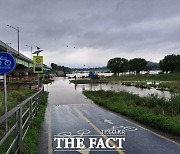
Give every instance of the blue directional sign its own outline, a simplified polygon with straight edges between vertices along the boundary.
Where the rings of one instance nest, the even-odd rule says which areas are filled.
[[[15,68],[16,62],[14,58],[11,54],[4,52],[0,52],[0,74],[5,74],[10,72]]]

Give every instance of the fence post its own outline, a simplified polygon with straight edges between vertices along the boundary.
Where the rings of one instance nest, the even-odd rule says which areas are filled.
[[[15,114],[16,114],[16,122],[18,122],[15,130],[17,136],[18,135],[19,136],[18,132],[19,134],[19,110],[17,110]],[[17,149],[19,148],[19,142],[16,143]]]
[[[37,104],[37,111],[38,111],[40,103],[41,97],[41,91],[38,95]]]
[[[33,109],[32,102],[33,102],[31,97],[30,102],[30,122],[32,126],[32,121],[33,113]]]
[[[23,134],[22,125],[22,108],[20,105],[19,112],[19,149],[18,153],[21,154],[22,152],[22,138]]]

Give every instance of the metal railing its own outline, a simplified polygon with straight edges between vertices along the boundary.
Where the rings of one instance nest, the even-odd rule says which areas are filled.
[[[44,90],[42,87],[38,92],[33,95],[22,102],[17,106],[12,109],[2,116],[0,118],[0,153],[17,153],[21,154],[22,152],[22,148],[23,140],[28,130],[31,125],[32,121],[38,110],[40,103],[41,98]],[[6,120],[8,124],[8,129],[6,133],[3,128],[4,127],[5,129],[5,124]]]

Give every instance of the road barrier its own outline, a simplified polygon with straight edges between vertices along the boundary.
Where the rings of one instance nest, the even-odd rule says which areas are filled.
[[[0,118],[0,150],[1,152],[4,151],[3,153],[17,153],[21,154],[22,152],[22,146],[23,140],[28,130],[31,125],[32,121],[36,114],[38,110],[40,103],[41,98],[44,90],[44,88],[41,88],[39,91],[19,104],[19,105],[12,109],[2,116]],[[7,120],[8,128],[7,132],[3,131],[5,130],[5,124]],[[7,147],[7,149],[4,148]],[[4,130],[3,128],[4,126]]]

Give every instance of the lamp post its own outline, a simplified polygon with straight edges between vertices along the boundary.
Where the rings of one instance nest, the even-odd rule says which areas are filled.
[[[7,26],[16,30],[18,34],[18,55],[16,56],[19,56],[19,34],[20,30],[19,32],[19,27],[16,28],[12,26],[8,25]]]
[[[26,46],[31,48],[31,60],[32,58],[32,46],[26,45]]]
[[[10,43],[5,43],[6,47],[6,51],[8,52],[8,45],[12,44]]]

